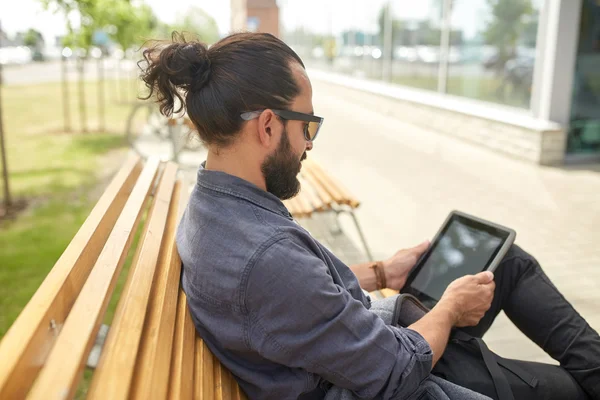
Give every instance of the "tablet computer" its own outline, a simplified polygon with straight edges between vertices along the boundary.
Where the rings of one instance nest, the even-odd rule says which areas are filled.
[[[516,232],[509,228],[457,211],[452,211],[434,238],[429,248],[421,257],[409,274],[407,281],[402,291],[413,295],[430,308],[437,303],[448,286],[454,280],[463,276],[475,274],[487,270],[494,271],[515,240]]]

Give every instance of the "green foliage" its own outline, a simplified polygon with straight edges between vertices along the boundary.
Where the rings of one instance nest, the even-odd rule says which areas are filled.
[[[82,48],[88,51],[92,45],[94,33],[98,31],[108,32],[113,40],[125,50],[135,45],[141,45],[158,25],[158,21],[150,7],[144,4],[134,6],[129,0],[40,0],[47,9],[53,9],[66,15],[74,11],[79,13],[81,18],[81,26],[75,32],[67,18],[67,34],[63,41],[63,45]]]
[[[212,17],[199,7],[192,6],[183,14],[178,15],[175,24],[167,28],[172,31],[187,32],[198,36],[201,41],[210,44],[216,42],[219,38],[219,36],[217,24],[213,17]]]
[[[530,0],[488,0],[488,5],[490,8],[492,19],[489,23],[484,33],[485,42],[498,48],[499,58],[502,63],[513,57],[518,42],[527,27],[526,17],[533,15],[533,8]]]
[[[26,32],[23,40],[25,45],[31,48],[38,48],[43,46],[44,42],[44,40],[42,34],[38,31],[32,28]]]
[[[149,39],[152,33],[157,27],[159,23],[151,8],[144,4],[138,6],[134,6],[129,2],[122,0],[99,0],[106,4],[102,8],[107,10],[107,20],[114,29],[107,29],[111,34],[112,39],[125,51],[135,45],[140,45],[144,42]]]

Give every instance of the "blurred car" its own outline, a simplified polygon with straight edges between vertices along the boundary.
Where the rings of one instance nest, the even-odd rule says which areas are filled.
[[[416,47],[400,46],[394,49],[393,53],[394,59],[409,62],[415,62],[419,60],[419,56]]]
[[[16,47],[4,47],[0,48],[0,64],[6,65],[17,64],[24,64],[28,63],[32,61],[33,57],[32,51],[28,47],[22,46]]]
[[[503,74],[506,81],[530,93],[533,80],[533,76],[535,63],[535,57],[528,55],[521,55],[509,60],[505,64]]]
[[[395,60],[403,61],[413,63],[417,62],[421,63],[430,64],[439,63],[441,58],[440,46],[399,46],[394,49],[393,55]],[[454,64],[461,62],[462,57],[461,50],[456,47],[451,47],[449,50],[447,55],[449,64]]]

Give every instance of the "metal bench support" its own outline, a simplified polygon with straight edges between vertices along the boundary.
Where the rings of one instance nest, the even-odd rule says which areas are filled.
[[[350,215],[352,218],[358,233],[366,254],[368,261],[374,261],[374,258],[370,249],[368,245],[364,234],[353,209],[349,207],[343,207],[335,206],[331,208],[336,213],[336,222],[337,228],[332,230],[332,233],[337,234],[343,233],[341,227],[339,220],[339,215],[344,213]]]

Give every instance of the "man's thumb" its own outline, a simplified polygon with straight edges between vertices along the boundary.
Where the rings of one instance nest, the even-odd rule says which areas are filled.
[[[429,240],[427,240],[422,243],[413,248],[417,251],[417,252],[422,253],[427,250],[430,245],[430,244]]]

